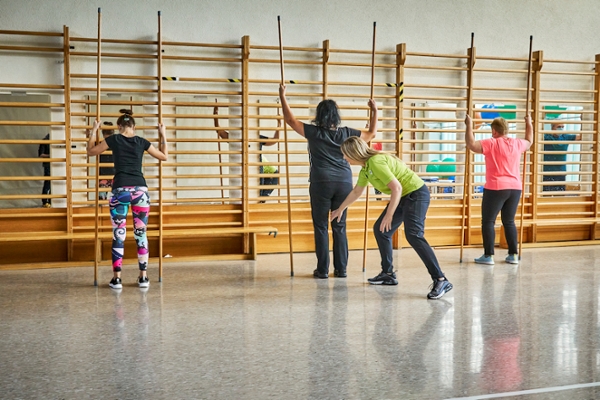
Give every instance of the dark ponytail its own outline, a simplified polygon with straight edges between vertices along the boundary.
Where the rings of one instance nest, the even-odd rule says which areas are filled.
[[[122,114],[118,119],[116,124],[120,127],[127,127],[134,128],[135,126],[135,121],[133,117],[132,118],[133,112],[131,109],[121,109],[120,112]]]
[[[114,133],[112,129],[102,129],[102,133],[104,137],[109,136],[113,134]],[[104,121],[106,122],[103,122],[103,127],[112,127],[113,125],[113,123],[108,121]]]

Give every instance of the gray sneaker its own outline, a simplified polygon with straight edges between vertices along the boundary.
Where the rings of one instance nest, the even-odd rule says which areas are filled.
[[[486,256],[485,254],[478,258],[476,258],[474,259],[475,263],[482,264],[490,265],[494,265],[494,259],[493,255]]]
[[[452,290],[453,286],[447,279],[441,280],[436,279],[430,287],[431,290],[429,294],[427,295],[428,299],[438,299],[442,297],[446,293],[451,290]]]
[[[389,274],[382,271],[379,275],[373,278],[369,278],[368,281],[370,284],[377,285],[397,285],[398,281],[395,273]]]
[[[511,264],[519,264],[518,254],[510,254],[505,258],[505,262]]]

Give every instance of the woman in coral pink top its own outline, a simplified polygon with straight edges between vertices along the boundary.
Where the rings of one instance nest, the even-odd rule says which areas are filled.
[[[476,141],[473,133],[471,117],[467,115],[465,119],[466,129],[465,139],[467,146],[471,151],[485,155],[486,179],[482,203],[482,232],[484,248],[484,253],[481,257],[474,259],[476,263],[494,265],[495,222],[498,214],[501,210],[501,217],[509,249],[509,253],[505,261],[512,264],[518,264],[517,245],[517,232],[514,220],[522,189],[522,184],[519,167],[521,154],[529,149],[533,140],[533,129],[530,115],[525,116],[525,139],[512,138],[508,137],[508,125],[504,118],[498,117],[491,124],[492,138]]]

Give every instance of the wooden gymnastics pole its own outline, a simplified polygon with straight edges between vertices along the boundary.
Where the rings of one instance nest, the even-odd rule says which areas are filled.
[[[224,191],[223,186],[224,188],[223,179],[223,169],[222,164],[221,143],[221,137],[219,134],[219,129],[217,129],[216,134],[217,132],[218,148],[219,165],[220,173],[221,193],[221,198],[224,199]],[[219,100],[215,99],[215,103],[219,102],[217,101]],[[222,204],[224,204],[224,201],[222,201]]]
[[[287,125],[284,120],[283,126],[284,132],[284,138],[286,174],[287,196],[288,220],[288,230],[290,253],[290,258],[291,276],[294,276],[293,251],[292,226],[291,207],[290,179],[289,166],[289,153],[288,146]],[[282,41],[282,37],[280,15],[277,18],[278,23],[279,43],[280,62],[281,78],[281,84],[285,86],[284,71],[283,50]]]
[[[362,271],[365,272],[366,270],[367,255],[368,241],[368,233],[369,211],[369,186],[367,183],[367,187],[365,203],[365,216],[363,246],[363,266]],[[376,22],[373,22],[373,36],[371,60],[371,74],[370,95],[370,99],[373,99],[374,95],[374,73],[375,59],[376,37]],[[373,129],[370,125],[371,113],[369,111],[369,129]],[[371,142],[369,142],[369,147],[371,146]]]
[[[466,212],[467,200],[471,196],[469,183],[470,177],[470,169],[471,167],[470,162],[471,156],[469,148],[466,146],[465,153],[465,166],[463,188],[463,200],[461,224],[461,241],[459,261],[462,264],[463,256],[463,251],[465,239],[465,223],[471,223],[466,218]],[[471,42],[469,58],[469,65],[467,79],[467,115],[473,117],[472,94],[472,79],[474,63],[474,32],[471,35]],[[473,128],[473,123],[471,120],[471,128]]]
[[[281,158],[280,149],[280,143],[278,140],[277,145],[277,174],[280,174],[280,169],[279,165],[281,161],[280,156]],[[280,187],[276,190],[278,190],[278,195],[277,193],[278,198],[281,197],[281,191]],[[280,114],[281,116],[280,109],[278,106],[277,111],[277,115],[279,118]],[[279,97],[277,97],[276,102],[279,106],[280,100]],[[279,131],[280,124],[279,119],[278,119],[277,128]],[[281,202],[280,198],[276,201],[281,204]],[[280,181],[278,177],[278,186]],[[285,122],[284,120],[284,124],[285,126]]]
[[[94,248],[94,286],[98,286],[98,272],[100,248],[99,237],[99,159],[99,155],[96,155],[95,165],[95,225]],[[96,90],[97,94],[96,105],[96,121],[100,121],[101,95],[101,16],[101,8],[98,8],[98,26],[97,49],[97,86]],[[99,142],[99,132],[96,132],[96,146]]]
[[[157,37],[158,49],[158,63],[157,67],[158,77],[157,81],[158,83],[158,120],[159,124],[163,124],[163,116],[162,75],[162,24],[161,11],[158,11],[158,33]],[[162,283],[163,263],[163,165],[161,160],[159,160],[159,215],[159,233],[158,237],[159,243],[159,274],[158,281]],[[159,133],[159,150],[162,138]]]
[[[524,229],[525,196],[526,179],[527,161],[527,151],[524,152],[523,165],[522,190],[521,199],[520,231],[519,240],[519,247],[518,252],[520,261],[521,257]],[[530,92],[530,83],[532,68],[532,43],[533,37],[531,34],[530,38],[529,55],[528,63],[527,84],[526,92],[525,115],[527,116],[529,112]],[[527,125],[524,129],[527,130]]]

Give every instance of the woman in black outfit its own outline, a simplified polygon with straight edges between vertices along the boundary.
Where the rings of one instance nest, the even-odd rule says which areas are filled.
[[[135,132],[135,122],[131,110],[123,109],[117,123],[119,134],[112,134],[96,145],[96,136],[101,124],[100,120],[95,122],[87,146],[87,155],[96,156],[107,150],[112,150],[115,172],[112,188],[112,196],[109,203],[113,231],[112,252],[113,278],[108,285],[113,289],[122,289],[121,275],[122,263],[124,252],[124,244],[126,233],[126,219],[130,206],[133,214],[133,229],[138,251],[138,261],[139,271],[138,284],[140,288],[147,288],[149,284],[147,269],[149,254],[148,242],[146,232],[150,208],[150,199],[146,182],[142,170],[144,153],[148,152],[154,158],[164,161],[168,160],[168,153],[166,137],[166,127],[162,124],[158,124],[159,140],[159,148],[155,148],[147,139],[137,136]]]
[[[286,99],[286,85],[280,85],[279,91],[285,122],[299,134],[307,139],[310,164],[309,187],[317,263],[317,267],[313,273],[314,277],[323,279],[328,278],[329,270],[329,240],[328,231],[330,211],[338,208],[353,188],[352,177],[352,172],[349,165],[343,158],[340,148],[341,144],[350,136],[358,136],[368,143],[376,136],[377,116],[377,105],[373,99],[369,99],[368,104],[371,111],[369,128],[366,132],[346,127],[340,127],[341,120],[337,104],[332,100],[328,99],[321,101],[317,107],[316,116],[311,124],[306,124],[296,119]],[[346,234],[346,211],[339,219],[331,222],[333,237],[333,247],[334,277],[347,277],[346,269],[348,258],[348,244]]]

